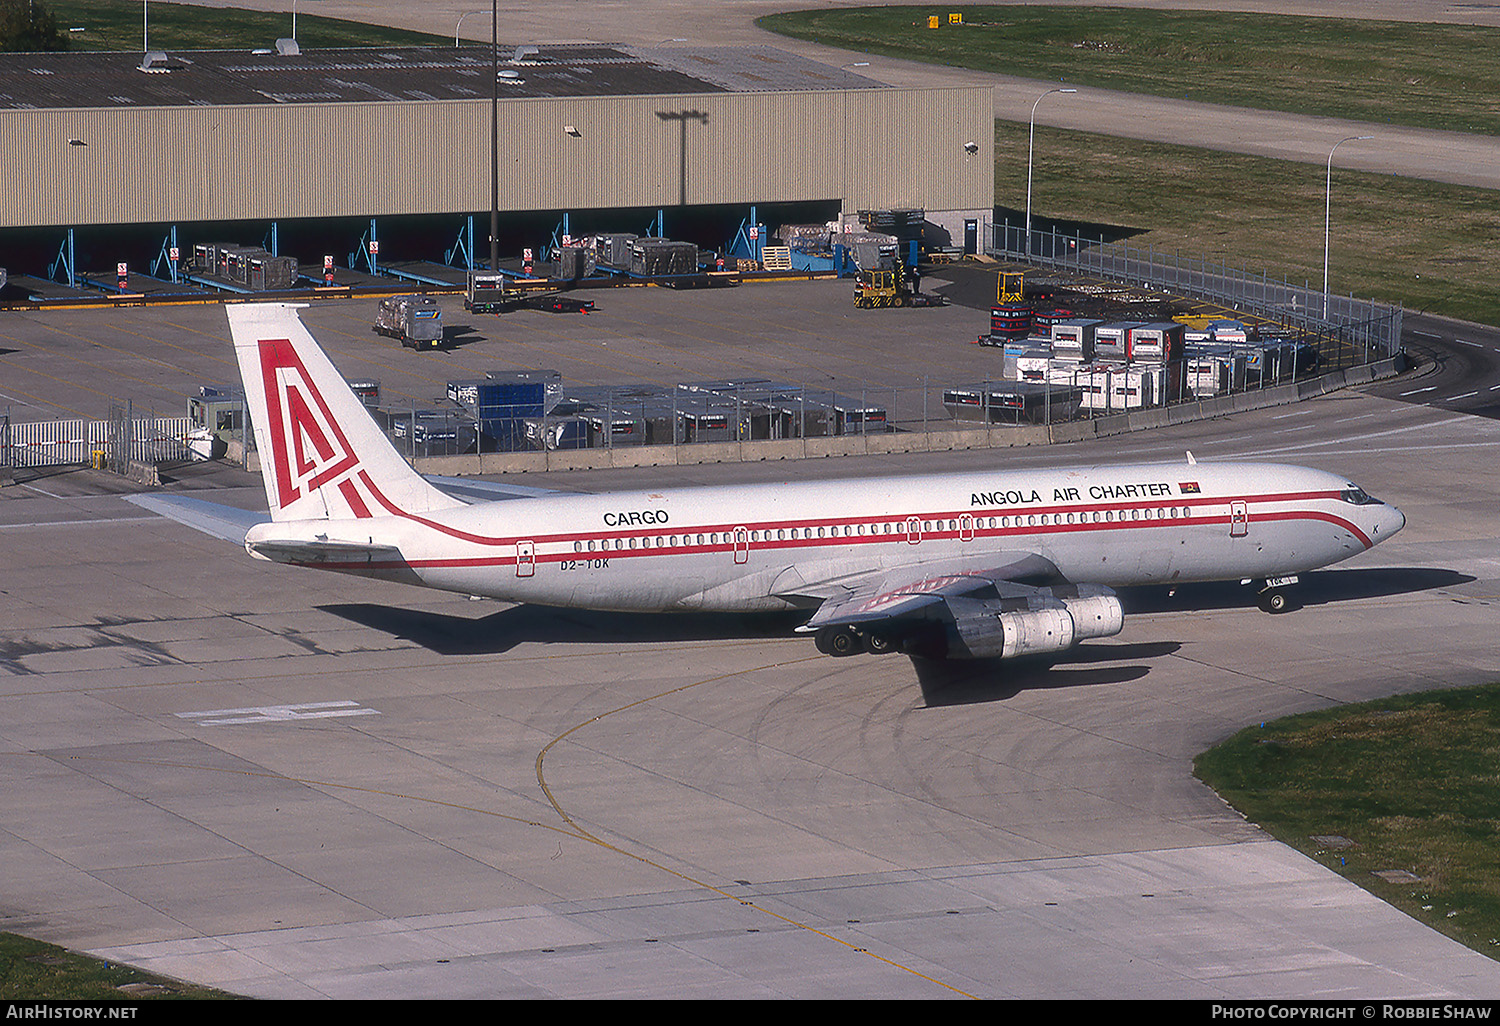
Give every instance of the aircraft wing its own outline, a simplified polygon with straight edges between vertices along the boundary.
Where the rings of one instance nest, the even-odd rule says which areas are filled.
[[[249,528],[270,521],[270,513],[249,511],[186,496],[161,494],[138,494],[124,497],[130,502],[214,537],[242,546]]]
[[[1069,583],[1054,564],[1036,553],[996,552],[958,560],[944,560],[863,573],[812,588],[800,588],[798,598],[812,597],[807,592],[822,592],[826,595],[808,622],[797,630],[815,633],[820,651],[833,655],[893,651],[937,657],[1008,658],[1058,653],[1085,639],[1113,636],[1123,628],[1123,610],[1116,595],[1105,586]]]
[[[497,482],[476,478],[467,478],[427,474],[423,476],[427,481],[442,491],[465,502],[478,502],[540,497],[553,495],[572,494],[553,489],[547,489],[504,482]]]
[[[825,627],[876,624],[914,618],[945,619],[941,608],[954,599],[970,596],[997,598],[1025,598],[1032,594],[1043,594],[1043,585],[1065,582],[1057,567],[1045,558],[1029,552],[992,552],[980,559],[942,560],[859,574],[798,591],[804,596],[824,599],[813,616],[799,631],[812,631]]]

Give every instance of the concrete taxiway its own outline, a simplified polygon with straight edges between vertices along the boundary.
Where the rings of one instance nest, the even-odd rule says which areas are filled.
[[[568,475],[540,483],[579,489],[680,483],[1147,459],[1259,457],[1338,469],[1407,513],[1406,531],[1368,554],[1304,581],[1299,612],[1269,618],[1235,584],[1131,595],[1125,632],[1045,671],[922,682],[905,658],[822,658],[780,618],[638,617],[497,607],[411,589],[269,566],[123,501],[123,483],[88,471],[0,490],[0,862],[0,926],[245,994],[269,997],[854,997],[1495,998],[1500,965],[1449,941],[1249,826],[1190,776],[1191,756],[1234,730],[1284,713],[1401,692],[1497,679],[1496,421],[1455,412],[1467,391],[1434,361],[1452,407],[1382,386],[1216,421],[1066,447]],[[133,358],[140,323],[47,321],[70,372],[25,377],[26,403],[75,407],[116,393],[121,372],[170,399],[228,364],[221,335],[184,316],[149,363]],[[721,358],[700,324],[578,346],[580,366],[622,347],[631,361]],[[593,6],[589,37],[652,42],[684,32],[662,2]],[[210,466],[170,486],[250,507],[264,502],[258,481]],[[508,5],[555,27],[557,5]],[[352,336],[357,318],[329,310],[325,324]]]
[[[1405,510],[1410,526],[1390,543],[1303,582],[1296,614],[1268,617],[1237,584],[1130,594],[1125,632],[1048,669],[924,680],[904,657],[823,658],[785,617],[631,616],[512,607],[269,565],[127,503],[122,482],[88,470],[28,480],[1,491],[0,764],[4,769],[0,926],[243,994],[267,997],[1495,997],[1500,969],[1258,832],[1191,777],[1191,757],[1235,729],[1286,713],[1409,690],[1493,681],[1500,580],[1492,464],[1500,423],[1365,390],[1213,421],[1062,447],[560,474],[525,482],[577,489],[1032,466],[1099,461],[1261,458],[1334,468]],[[259,482],[230,467],[185,471],[168,488],[249,507],[264,504]],[[676,310],[665,293],[655,335],[614,341],[615,359],[661,358],[660,340],[728,317]],[[574,347],[581,363],[603,348],[538,318],[532,331],[459,349],[470,361],[500,358],[504,345]],[[119,359],[114,343],[145,335],[151,311],[104,339],[68,322],[80,314],[49,314],[48,338],[92,338],[97,360]],[[180,366],[222,356],[206,329],[171,352]],[[352,330],[330,333],[343,361],[383,344]],[[771,286],[761,304],[802,302],[812,286]],[[423,367],[421,355],[390,352],[390,362]],[[724,352],[699,340],[677,357]],[[741,303],[744,289],[698,301]],[[308,311],[331,326],[351,313]]]

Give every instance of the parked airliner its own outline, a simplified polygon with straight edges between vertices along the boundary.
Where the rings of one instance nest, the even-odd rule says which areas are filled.
[[[415,472],[395,450],[299,320],[291,304],[245,304],[226,308],[262,463],[270,519],[250,525],[241,514],[190,500],[141,500],[169,515],[238,542],[263,559],[522,603],[634,611],[809,609],[806,625],[820,651],[833,655],[900,652],[936,658],[1006,658],[1060,652],[1083,640],[1118,634],[1124,619],[1115,587],[1217,580],[1261,581],[1261,606],[1279,613],[1298,574],[1348,558],[1392,536],[1404,526],[1404,515],[1335,473],[1284,465],[1194,462],[1022,471],[977,470],[947,475],[636,491],[595,495],[518,490],[519,496],[470,504]]]

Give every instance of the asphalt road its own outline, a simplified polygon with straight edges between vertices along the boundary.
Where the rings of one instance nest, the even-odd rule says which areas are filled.
[[[1500,418],[1500,328],[1408,313],[1403,318],[1403,344],[1414,363],[1413,371],[1398,380],[1375,386],[1371,391],[1386,397],[1489,418]]]

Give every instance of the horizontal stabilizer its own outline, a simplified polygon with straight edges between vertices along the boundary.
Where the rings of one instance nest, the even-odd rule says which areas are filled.
[[[328,567],[365,567],[375,564],[400,564],[405,561],[399,548],[391,545],[326,540],[280,539],[257,539],[246,544],[246,548],[251,554],[270,561],[296,565]]]
[[[242,546],[247,532],[256,525],[270,522],[269,513],[250,511],[184,496],[155,494],[139,494],[125,497],[129,502],[217,538]]]

